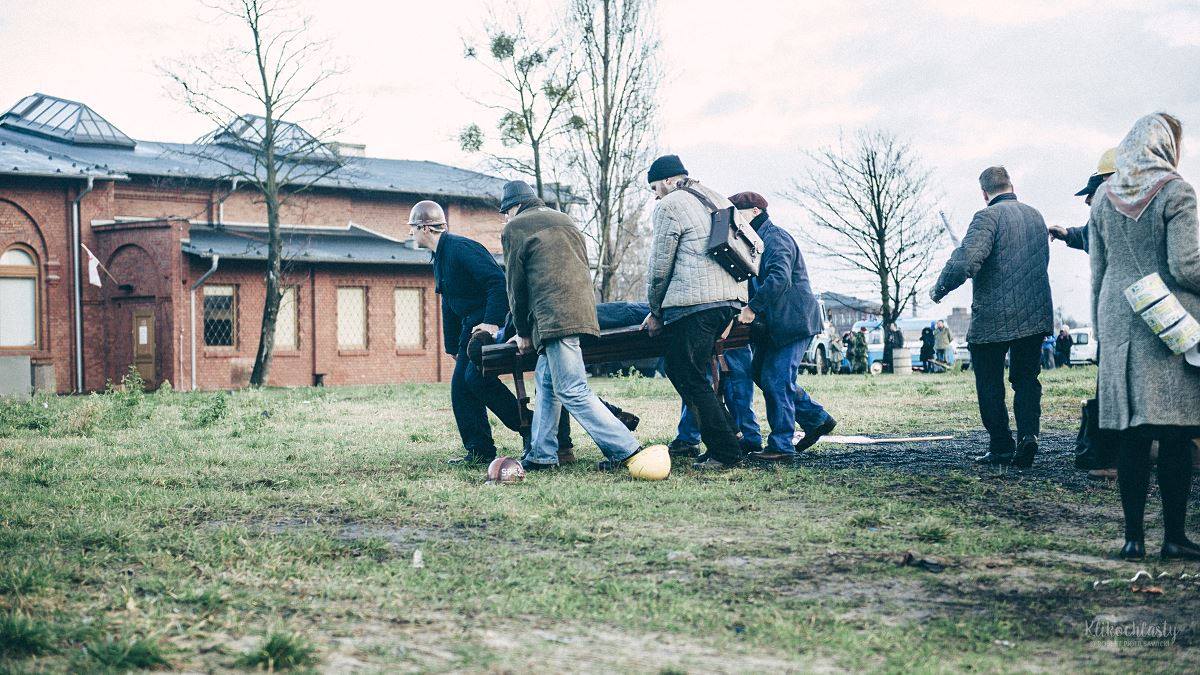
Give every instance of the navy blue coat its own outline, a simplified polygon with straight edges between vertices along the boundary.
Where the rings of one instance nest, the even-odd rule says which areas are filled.
[[[789,233],[772,223],[764,214],[755,219],[757,233],[765,245],[759,276],[751,278],[749,289],[749,306],[757,315],[756,324],[761,323],[771,342],[777,346],[782,346],[798,340],[810,338],[823,330],[823,319],[818,301],[812,291],[804,261],[795,240]]]
[[[504,272],[490,252],[482,245],[468,238],[446,232],[441,237],[433,256],[435,290],[441,297],[444,348],[447,354],[457,354],[464,350],[469,341],[471,328],[480,323],[488,323],[503,326],[508,312],[508,304]]]

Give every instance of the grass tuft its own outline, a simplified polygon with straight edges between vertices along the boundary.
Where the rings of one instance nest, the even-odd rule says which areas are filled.
[[[237,661],[238,666],[248,668],[261,668],[268,671],[289,669],[311,665],[316,662],[314,648],[298,635],[285,633],[272,633],[261,647],[244,654]]]
[[[48,584],[49,575],[44,569],[28,566],[23,566],[0,570],[0,595],[24,595],[36,592]]]
[[[48,625],[42,622],[32,620],[21,614],[13,612],[0,615],[0,657],[23,657],[46,653],[53,649],[53,634]]]
[[[913,536],[919,541],[926,543],[941,543],[945,542],[951,538],[953,534],[952,528],[946,522],[939,518],[933,517],[929,517],[915,523],[912,528]]]
[[[95,641],[85,644],[85,651],[95,663],[106,668],[121,671],[139,669],[169,668],[171,664],[166,658],[159,644],[149,639],[138,639],[128,640],[109,637],[102,641]]]

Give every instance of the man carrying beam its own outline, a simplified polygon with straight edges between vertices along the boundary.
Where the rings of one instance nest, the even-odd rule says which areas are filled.
[[[529,185],[519,180],[506,183],[500,208],[507,222],[501,238],[507,271],[507,292],[516,334],[513,338],[519,351],[537,350],[536,380],[538,385],[530,448],[522,463],[527,471],[552,469],[558,465],[557,433],[560,416],[564,407],[596,442],[606,459],[598,464],[600,470],[615,471],[628,466],[632,475],[664,477],[669,470],[669,459],[665,445],[643,450],[634,436],[589,388],[580,342],[581,336],[599,337],[600,332],[594,304],[594,296],[582,234],[569,216],[546,206]],[[664,462],[666,472],[642,473],[640,464],[647,461]]]

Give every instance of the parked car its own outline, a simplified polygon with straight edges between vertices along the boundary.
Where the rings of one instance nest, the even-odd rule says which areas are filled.
[[[828,322],[826,328],[819,334],[813,337],[802,356],[801,363],[802,371],[814,374],[836,373],[840,365],[832,362],[833,349],[830,342],[841,338],[835,334],[830,334]],[[825,306],[820,294],[816,294],[822,318],[827,316]]]
[[[1088,327],[1080,327],[1069,330],[1072,343],[1070,350],[1070,361],[1071,365],[1097,364],[1097,346],[1092,329]]]

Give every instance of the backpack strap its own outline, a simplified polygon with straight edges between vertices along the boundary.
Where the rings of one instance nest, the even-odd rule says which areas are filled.
[[[719,210],[716,206],[706,195],[690,186],[686,185],[678,188],[689,193],[701,201],[710,212],[711,213]]]

